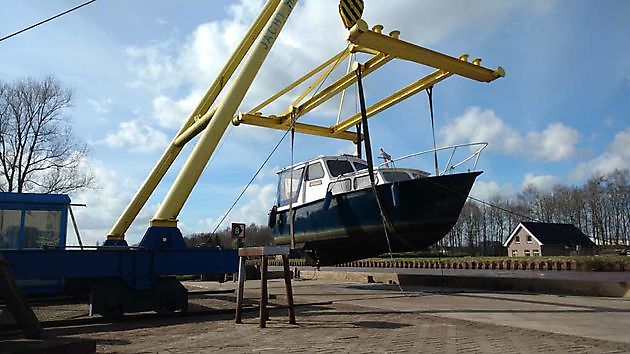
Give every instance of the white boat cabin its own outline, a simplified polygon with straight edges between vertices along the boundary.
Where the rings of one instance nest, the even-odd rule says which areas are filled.
[[[287,209],[292,201],[293,207],[319,200],[324,199],[328,190],[334,195],[369,188],[371,187],[366,161],[350,155],[341,155],[339,156],[321,156],[286,168],[278,172],[279,178],[277,193],[277,206],[279,211]],[[400,168],[391,168],[385,165],[374,169],[376,184],[384,184],[413,179],[428,177],[429,173],[418,169]]]

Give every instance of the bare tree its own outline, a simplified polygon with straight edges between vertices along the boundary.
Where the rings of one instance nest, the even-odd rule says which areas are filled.
[[[79,143],[72,133],[70,118],[66,113],[71,106],[72,94],[70,90],[63,87],[56,78],[49,76],[40,80],[29,78],[6,83],[0,81],[0,191],[19,192],[67,193],[90,187],[94,181],[94,176],[81,165],[88,151],[84,144]]]

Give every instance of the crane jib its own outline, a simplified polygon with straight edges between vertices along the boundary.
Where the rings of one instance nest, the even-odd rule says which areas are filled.
[[[271,21],[266,31],[262,36],[260,43],[265,49],[269,49],[276,37],[279,33],[287,18],[287,15],[281,12],[277,12]],[[295,4],[296,0],[284,0],[284,5],[288,7],[291,11]]]

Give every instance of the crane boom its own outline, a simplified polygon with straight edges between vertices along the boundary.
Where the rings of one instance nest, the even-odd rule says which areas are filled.
[[[206,92],[197,107],[193,110],[151,172],[124,211],[108,233],[107,238],[113,244],[117,240],[124,240],[125,233],[172,164],[185,145],[181,138],[189,129],[201,126],[198,132],[207,126],[208,122],[211,118],[214,111],[208,112],[219,94],[231,77],[277,8],[281,0],[268,0],[246,33],[244,37]]]
[[[347,47],[297,80],[245,113],[235,114],[298,0],[268,0],[241,42],[210,87],[196,108],[190,115],[125,210],[109,232],[106,245],[124,243],[125,233],[186,143],[196,136],[202,134],[153,218],[141,244],[163,242],[172,236],[180,244],[181,234],[177,228],[177,217],[231,121],[234,125],[247,124],[276,129],[287,130],[293,128],[296,132],[352,141],[359,145],[362,135],[352,129],[361,119],[360,115],[354,114],[330,126],[300,123],[296,120],[329,100],[356,82],[355,73],[348,73],[307,98],[328,76],[342,60],[354,53],[363,53],[371,56],[362,66],[362,73],[365,77],[395,59],[401,59],[432,67],[436,70],[367,108],[367,117],[372,116],[453,75],[457,75],[484,82],[489,82],[506,75],[502,68],[491,69],[480,66],[481,59],[477,58],[469,62],[467,53],[456,58],[399,39],[400,32],[396,30],[386,35],[382,33],[383,26],[377,25],[369,29],[367,23],[360,18],[363,8],[363,1],[340,0],[340,14],[349,31]],[[304,91],[293,98],[290,105],[277,115],[264,115],[259,111],[310,79],[314,80]],[[212,107],[222,90],[229,87],[220,103]],[[240,65],[240,71],[228,86],[228,81]]]

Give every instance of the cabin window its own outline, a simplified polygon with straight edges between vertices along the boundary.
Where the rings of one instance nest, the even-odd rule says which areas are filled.
[[[427,176],[428,175],[418,172],[412,172],[412,177],[415,179],[419,179]]]
[[[515,238],[515,243],[520,243],[520,236],[516,235]]]
[[[20,229],[21,221],[21,210],[0,210],[0,249],[4,249],[17,248],[19,247],[18,241]]]
[[[56,246],[59,244],[60,234],[61,211],[25,210],[25,217],[24,248],[40,248],[44,246]]]
[[[530,235],[527,236],[527,241],[528,243],[532,243],[533,242],[532,240],[532,236]]]
[[[321,163],[317,161],[317,163],[310,164],[307,169],[307,173],[306,180],[309,181],[322,178],[324,177],[324,171]]]
[[[354,172],[352,166],[349,161],[345,160],[327,160],[326,163],[332,177],[337,177],[341,175]]]
[[[540,256],[540,251],[536,249],[537,250],[533,250],[533,256]]]
[[[353,162],[353,164],[355,168],[356,171],[359,171],[364,170],[368,168],[368,165],[364,163],[358,162]]]
[[[304,171],[304,167],[298,169],[285,171],[280,174],[280,177],[278,191],[278,205],[281,206],[288,205],[290,201],[296,202],[301,185],[302,177]]]
[[[354,190],[363,189],[371,186],[369,175],[365,175],[365,176],[356,177],[354,181]],[[378,177],[376,174],[375,179],[375,184],[378,184]]]
[[[386,182],[395,182],[409,180],[410,178],[408,174],[404,172],[393,172],[389,171],[387,172],[383,171],[385,172],[381,172]]]
[[[329,187],[329,189],[333,194],[333,195],[341,193],[348,192],[352,190],[352,184],[350,179],[343,179],[343,180],[332,182]]]
[[[524,255],[526,256],[530,256],[530,250],[526,249],[525,251],[524,249]]]

